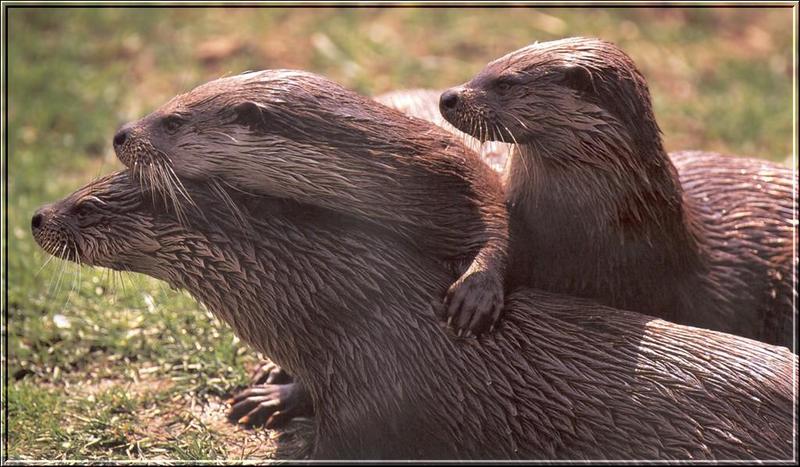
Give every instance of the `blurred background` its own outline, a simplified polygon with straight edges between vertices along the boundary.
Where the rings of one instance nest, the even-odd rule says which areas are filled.
[[[529,43],[586,34],[615,42],[633,57],[648,80],[667,150],[700,149],[784,161],[791,155],[793,136],[793,37],[792,8],[621,8],[608,9],[402,8],[262,8],[256,9],[138,8],[8,8],[8,144],[9,196],[8,253],[9,353],[5,356],[10,384],[7,393],[9,457],[18,459],[113,458],[232,459],[270,456],[272,433],[265,430],[243,430],[224,421],[225,400],[230,391],[245,384],[256,358],[229,330],[187,296],[151,279],[51,261],[35,244],[30,233],[30,216],[39,205],[59,199],[95,177],[120,169],[110,142],[117,126],[147,114],[174,95],[209,80],[248,70],[295,67],[320,73],[367,95],[411,87],[445,88],[467,80],[491,60]]]

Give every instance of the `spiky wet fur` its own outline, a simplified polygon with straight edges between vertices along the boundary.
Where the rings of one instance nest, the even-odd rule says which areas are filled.
[[[228,208],[205,186],[186,182],[187,191],[204,209],[205,218],[190,218],[187,226],[160,204],[151,202],[126,172],[103,178],[88,187],[102,203],[94,205],[96,219],[116,219],[107,229],[95,230],[89,225],[60,235],[93,236],[94,242],[116,246],[94,249],[107,254],[82,258],[89,264],[126,266],[188,290],[248,342],[290,372],[308,388],[315,405],[313,458],[590,459],[786,459],[792,458],[793,380],[797,371],[796,357],[785,349],[721,333],[690,328],[564,296],[521,287],[509,294],[504,321],[494,334],[476,339],[455,339],[442,328],[435,309],[452,276],[440,263],[388,229],[338,213],[279,199],[253,199],[232,190],[228,193],[247,217],[252,230],[243,231],[231,223]],[[75,195],[53,205],[54,215],[68,218]],[[125,252],[140,249],[140,234],[146,234],[157,247],[133,257]]]
[[[611,306],[648,312],[668,320],[729,332],[793,348],[793,274],[797,264],[792,255],[794,203],[792,170],[768,162],[695,152],[674,155],[670,160],[664,149],[645,80],[630,58],[615,45],[597,39],[572,38],[527,46],[492,62],[469,82],[454,89],[460,97],[454,109],[442,108],[445,118],[458,128],[482,140],[499,140],[515,144],[505,176],[511,228],[510,280],[550,290],[593,298]]]
[[[268,70],[213,80],[171,100],[149,115],[128,125],[127,138],[117,154],[128,167],[154,172],[165,166],[141,161],[167,161],[164,173],[213,184],[215,193],[224,193],[222,186],[251,193],[270,195],[330,209],[379,223],[417,243],[423,251],[433,252],[452,268],[455,282],[444,298],[450,305],[448,315],[460,332],[487,330],[501,310],[508,238],[507,212],[501,191],[496,189],[497,174],[478,161],[479,157],[450,133],[426,121],[407,116],[315,74],[291,70]],[[457,203],[436,203],[446,193],[459,195]],[[242,220],[236,206],[224,199],[234,220]],[[167,177],[156,174],[149,178],[163,181]]]

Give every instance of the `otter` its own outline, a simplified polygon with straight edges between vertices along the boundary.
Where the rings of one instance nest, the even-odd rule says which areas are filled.
[[[284,428],[293,418],[313,416],[313,407],[307,394],[300,384],[296,383],[290,374],[270,361],[262,361],[251,378],[249,386],[245,389],[236,393],[228,402],[231,406],[228,416],[230,420],[248,426],[262,426],[272,429]],[[387,92],[373,97],[376,101],[400,111],[409,116],[424,119],[452,133],[471,149],[479,152],[482,160],[497,172],[501,171],[510,151],[509,145],[496,142],[482,142],[450,125],[442,116],[439,110],[438,103],[442,91],[427,89],[408,89]]]
[[[440,109],[447,122],[479,139],[514,143],[504,179],[510,220],[511,251],[508,277],[516,283],[593,299],[610,306],[651,313],[669,321],[718,330],[789,347],[793,347],[793,276],[797,263],[793,256],[795,203],[793,193],[794,178],[790,169],[770,162],[694,151],[666,155],[645,80],[629,56],[611,43],[592,38],[572,38],[530,45],[493,61],[469,82],[446,91],[440,97]]]
[[[510,146],[504,143],[491,141],[487,142],[482,142],[472,136],[460,131],[445,120],[439,110],[438,103],[442,91],[427,89],[408,89],[388,92],[374,97],[375,100],[385,105],[396,109],[409,116],[423,119],[433,123],[453,134],[472,150],[478,152],[484,162],[497,172],[501,172],[510,151]]]
[[[144,118],[121,127],[112,140],[119,159],[150,188],[161,190],[182,210],[193,202],[181,187],[181,178],[207,182],[223,195],[226,186],[252,193],[282,197],[358,216],[389,226],[449,264],[454,274],[454,284],[443,297],[448,309],[445,318],[458,334],[477,335],[490,329],[502,311],[508,230],[503,194],[491,189],[498,176],[452,134],[428,122],[405,115],[312,73],[290,70],[267,70],[213,80],[174,98]],[[436,202],[451,197],[442,193],[460,193],[459,203]],[[235,204],[228,202],[237,219]]]
[[[581,299],[523,287],[508,292],[505,313],[495,332],[472,338],[454,338],[441,323],[442,306],[439,298],[451,284],[451,272],[441,261],[421,251],[414,242],[390,228],[357,217],[283,198],[250,195],[223,187],[248,223],[235,223],[226,201],[206,183],[183,180],[183,190],[202,208],[179,215],[171,204],[158,201],[159,193],[142,188],[136,174],[127,171],[100,178],[62,200],[39,209],[31,221],[35,239],[48,253],[85,264],[144,273],[189,291],[247,342],[293,374],[309,393],[315,409],[310,457],[329,459],[792,459],[793,382],[797,372],[797,357],[785,349],[736,336],[674,324]],[[450,197],[454,203],[461,195],[456,191]]]

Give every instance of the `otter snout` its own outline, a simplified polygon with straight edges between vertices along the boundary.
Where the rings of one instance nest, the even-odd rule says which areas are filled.
[[[32,233],[36,236],[40,232],[42,228],[47,222],[52,215],[53,209],[51,203],[38,208],[32,217],[31,222],[31,227]]]
[[[463,87],[459,86],[447,90],[442,93],[439,100],[439,109],[441,114],[445,119],[456,127],[465,132],[465,130],[461,128],[461,122],[459,121],[460,109],[463,106],[464,96],[462,95]]]
[[[463,85],[448,89],[440,95],[439,105],[439,109],[442,116],[451,124],[460,130],[477,138],[484,136],[478,133],[477,122],[483,119],[483,113],[475,106],[476,102],[474,90]]]
[[[130,130],[130,125],[125,125],[118,130],[114,136],[113,140],[113,144],[115,149],[120,148],[124,145],[127,140]]]
[[[129,166],[131,161],[131,156],[126,149],[126,143],[130,142],[133,128],[133,124],[128,123],[118,129],[113,138],[113,146],[117,157],[121,162],[127,166]]]
[[[439,101],[440,111],[443,113],[448,110],[452,110],[456,108],[458,104],[460,96],[459,93],[459,89],[449,89],[440,95],[440,103]]]
[[[55,204],[46,204],[36,210],[31,219],[31,229],[34,239],[41,248],[50,254],[61,257],[65,257],[66,250],[63,246],[69,243],[64,232],[63,223],[62,219],[59,219],[58,210]]]

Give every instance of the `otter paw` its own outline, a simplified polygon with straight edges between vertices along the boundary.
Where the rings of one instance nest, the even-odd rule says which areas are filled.
[[[264,360],[266,361],[261,362],[251,376],[251,380],[250,385],[253,386],[267,384],[286,384],[291,383],[293,379],[291,375],[282,368],[272,362]]]
[[[445,300],[447,311],[448,326],[452,326],[457,331],[459,336],[472,334],[478,335],[491,329],[499,318],[503,308],[504,293],[502,279],[493,273],[485,271],[468,272],[468,271],[449,288]]]
[[[237,394],[229,401],[232,405],[228,415],[230,421],[239,423],[249,427],[258,426],[264,426],[271,429],[283,427],[294,417],[313,416],[313,406],[309,395],[299,382],[283,384],[265,384],[253,386]]]

